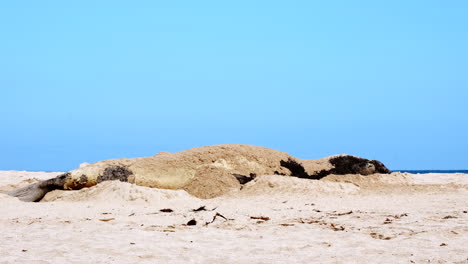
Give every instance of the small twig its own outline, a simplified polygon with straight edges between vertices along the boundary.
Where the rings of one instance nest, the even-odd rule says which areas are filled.
[[[99,219],[99,221],[107,222],[113,220],[115,220],[115,218],[107,218],[105,219]]]
[[[349,211],[349,212],[340,213],[332,214],[335,216],[341,216],[351,214],[353,213],[353,211]]]
[[[213,223],[218,216],[226,220],[231,220],[229,219],[228,219],[219,213],[217,211],[213,218],[211,222],[206,222],[205,225],[207,225]]]
[[[249,218],[254,219],[267,221],[271,219],[269,217],[261,216],[252,216]]]
[[[203,211],[207,211],[206,208],[206,206],[202,206],[196,209],[192,210],[194,212]]]

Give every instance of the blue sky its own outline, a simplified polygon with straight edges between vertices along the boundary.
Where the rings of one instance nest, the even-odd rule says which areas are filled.
[[[381,160],[391,169],[468,169],[468,1],[462,1],[210,1],[19,1],[0,2],[0,170],[72,170],[81,163],[113,158],[148,156],[161,151],[178,151],[197,146],[227,143],[253,144],[282,150],[301,158],[318,158],[332,154],[345,153]]]

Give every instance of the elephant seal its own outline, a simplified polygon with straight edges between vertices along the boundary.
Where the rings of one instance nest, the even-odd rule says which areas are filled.
[[[8,193],[10,196],[18,197],[21,201],[40,201],[47,192],[58,189],[63,190],[74,190],[93,186],[103,181],[116,180],[132,183],[142,186],[167,189],[182,189],[199,198],[212,198],[221,195],[234,188],[239,188],[257,176],[274,174],[318,180],[330,174],[358,174],[367,175],[375,173],[391,173],[380,161],[365,159],[349,155],[338,155],[316,160],[304,160],[295,158],[287,153],[263,147],[235,144],[198,147],[175,153],[162,152],[150,157],[129,159],[117,159],[100,161],[92,164],[85,164],[76,169],[48,180],[41,181]]]

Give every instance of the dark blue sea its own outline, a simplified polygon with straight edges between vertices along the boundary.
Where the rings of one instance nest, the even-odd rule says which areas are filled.
[[[461,173],[468,174],[468,170],[393,170],[393,172],[405,172],[415,174],[419,174],[436,173]]]

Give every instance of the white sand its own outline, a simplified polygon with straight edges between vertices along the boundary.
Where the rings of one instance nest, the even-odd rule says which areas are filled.
[[[278,176],[260,176],[241,190],[210,200],[197,199],[182,191],[159,190],[118,182],[107,182],[78,191],[56,191],[49,193],[41,203],[26,203],[0,193],[0,263],[265,263],[468,263],[468,174],[433,174],[419,175],[394,174],[381,176],[342,176],[343,182],[337,182],[337,177],[327,177],[324,182]],[[0,172],[0,191],[7,191],[35,181],[30,179],[47,179],[59,173]],[[191,219],[198,221],[196,226],[184,225]],[[207,211],[192,212],[192,210],[204,205]],[[159,212],[164,208],[171,208],[173,212]],[[254,219],[250,217],[268,217],[269,220]],[[228,219],[219,216],[209,224],[217,213]]]

